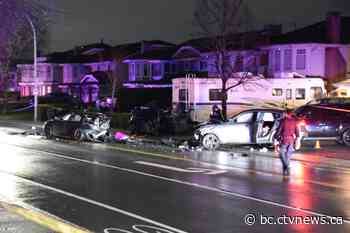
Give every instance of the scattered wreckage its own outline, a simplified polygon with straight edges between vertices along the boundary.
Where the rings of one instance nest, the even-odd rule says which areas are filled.
[[[76,140],[80,141],[103,142],[107,142],[111,138],[110,123],[111,119],[104,114],[100,113],[91,114],[89,113],[83,113],[71,112],[61,116],[56,116],[49,120],[45,122],[43,126],[44,134],[49,140],[56,137],[63,138],[67,138]]]

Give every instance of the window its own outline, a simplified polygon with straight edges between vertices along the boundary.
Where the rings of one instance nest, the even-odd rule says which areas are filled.
[[[272,96],[282,96],[283,94],[283,90],[280,88],[274,88],[272,91]]]
[[[323,95],[323,91],[321,87],[311,87],[310,90],[310,98],[315,99],[321,98]]]
[[[237,72],[242,72],[243,70],[243,64],[244,66],[243,62],[244,64],[243,56],[241,55],[237,55],[234,65],[234,71]]]
[[[152,64],[152,76],[161,76],[161,65],[159,64]]]
[[[292,70],[292,51],[291,49],[288,49],[284,50],[284,69],[285,71],[289,71]]]
[[[129,66],[129,77],[133,77],[135,74],[135,64],[133,63],[132,62]]]
[[[276,50],[275,53],[275,63],[274,63],[275,65],[274,70],[276,71],[280,71],[281,69],[281,52],[280,50]]]
[[[243,113],[236,117],[235,120],[236,123],[248,123],[252,122],[254,113],[253,112],[249,112],[247,113]]]
[[[209,100],[212,101],[218,101],[222,99],[221,96],[221,89],[209,89]]]
[[[151,67],[150,64],[144,64],[143,67],[143,74],[144,78],[150,77],[150,71]]]
[[[142,64],[136,64],[136,77],[139,77],[137,78],[142,77],[142,68],[143,70]]]
[[[207,61],[200,61],[200,70],[203,71],[207,71],[208,69],[208,65]]]
[[[305,70],[306,66],[306,50],[304,49],[299,49],[297,50],[296,61],[296,69],[299,70]]]
[[[304,100],[305,98],[305,89],[303,88],[298,88],[297,87],[296,92],[295,96],[296,94],[295,98],[298,100]]]
[[[286,98],[287,100],[291,100],[292,98],[292,89],[287,89],[286,92]]]
[[[179,92],[179,101],[187,101],[188,99],[188,90],[186,89],[180,89]]]

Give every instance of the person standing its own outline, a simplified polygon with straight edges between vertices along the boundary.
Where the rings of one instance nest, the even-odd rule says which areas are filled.
[[[223,114],[220,108],[216,105],[215,104],[212,108],[212,113],[210,115],[210,120],[214,123],[220,123],[225,120],[224,119]]]
[[[294,150],[294,144],[296,139],[299,135],[299,131],[297,125],[297,121],[293,114],[292,110],[291,109],[287,109],[285,114],[283,118],[281,119],[279,127],[275,135],[275,138],[280,146],[279,153],[283,168],[283,175],[289,176],[290,172],[290,159]]]

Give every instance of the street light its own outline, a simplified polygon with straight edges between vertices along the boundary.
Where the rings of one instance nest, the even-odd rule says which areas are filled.
[[[34,122],[37,122],[38,114],[38,89],[37,70],[37,43],[36,30],[34,25],[32,21],[28,15],[26,15],[26,18],[30,25],[32,30],[33,36],[34,57],[34,69],[33,73],[34,85]]]

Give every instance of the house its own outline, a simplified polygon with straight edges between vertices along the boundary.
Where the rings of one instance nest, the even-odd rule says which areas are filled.
[[[306,76],[321,77],[326,80],[331,81],[335,81],[344,79],[347,73],[350,73],[350,17],[343,17],[337,12],[330,12],[327,16],[326,20],[312,25],[273,37],[270,45],[261,47],[261,50],[267,54],[268,58],[268,76],[278,78],[291,77],[290,75],[294,73],[298,73]]]
[[[146,42],[138,42],[119,45],[113,47],[102,42],[76,47],[68,51],[51,53],[43,57],[38,58],[38,84],[39,86],[38,95],[43,96],[53,92],[62,92],[79,98],[85,103],[94,103],[100,98],[110,96],[114,77],[116,77],[116,84],[119,85],[128,79],[128,65],[122,62],[124,58],[140,51]],[[34,92],[33,64],[23,63],[25,64],[18,64],[17,67],[20,78],[19,84],[22,97],[27,96],[32,96]],[[156,45],[167,42],[156,41],[149,41],[148,44]]]

